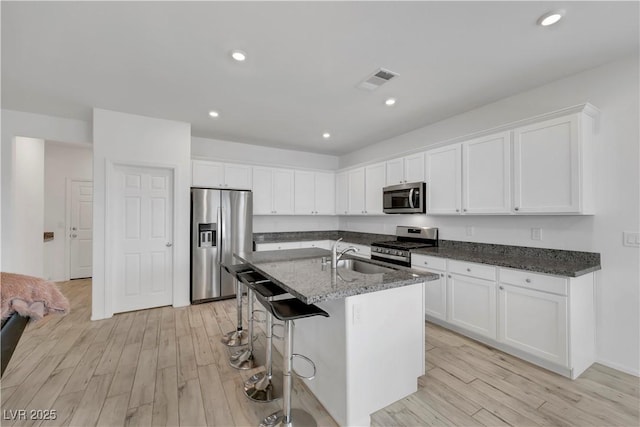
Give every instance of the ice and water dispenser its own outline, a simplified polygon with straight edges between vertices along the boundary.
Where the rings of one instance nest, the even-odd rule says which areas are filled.
[[[198,247],[204,248],[211,247],[215,247],[216,243],[217,223],[198,223],[198,237],[199,235],[198,243]]]

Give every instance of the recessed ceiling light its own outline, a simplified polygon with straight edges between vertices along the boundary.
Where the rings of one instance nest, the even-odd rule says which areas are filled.
[[[549,12],[543,15],[538,19],[537,24],[544,27],[553,25],[561,20],[565,14],[565,10],[559,10],[555,11]]]
[[[389,106],[393,106],[396,102],[396,99],[394,98],[387,98],[389,99],[385,100],[385,105]]]
[[[323,138],[325,139],[329,139],[331,136],[332,135],[328,132],[324,132],[322,135]]]
[[[209,112],[209,116],[213,118],[217,118],[219,117],[219,113],[216,111],[212,111],[214,110],[210,111]]]
[[[246,53],[242,51],[238,50],[233,50],[231,53],[232,58],[235,60],[240,62],[245,61],[246,57]]]

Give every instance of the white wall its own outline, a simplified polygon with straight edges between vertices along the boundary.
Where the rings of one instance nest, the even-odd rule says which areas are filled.
[[[270,165],[305,169],[303,168],[326,170],[334,170],[338,168],[339,158],[335,156],[266,147],[241,143],[203,138],[193,137],[191,147],[193,158],[212,159],[224,161],[252,164]]]
[[[55,281],[68,280],[67,260],[65,256],[66,250],[66,241],[68,233],[66,228],[67,204],[67,179],[92,180],[92,152],[89,146],[80,146],[46,141],[44,151],[44,231],[54,231],[54,240],[44,243],[44,266],[43,277]]]
[[[19,244],[14,245],[5,255],[10,255],[10,261],[5,271],[41,277],[43,273],[44,189],[44,143],[42,139],[18,137],[15,140],[15,152],[13,176],[12,201],[14,220],[12,226],[12,230]]]
[[[91,143],[91,124],[82,121],[21,112],[3,109],[1,113],[2,124],[1,137],[2,164],[1,171],[1,236],[2,241],[1,260],[0,264],[3,271],[16,271],[20,266],[29,261],[23,258],[25,242],[21,238],[21,233],[14,220],[17,216],[16,209],[20,208],[13,203],[15,160],[15,138],[21,136],[53,141],[62,141],[83,144]]]
[[[408,224],[438,226],[443,239],[472,241],[600,252],[603,270],[598,274],[597,296],[597,341],[598,357],[604,364],[638,375],[640,371],[640,298],[639,249],[622,246],[622,231],[640,231],[639,184],[639,81],[638,58],[634,57],[575,75],[468,112],[342,157],[341,167],[393,157],[402,151],[411,151],[470,133],[589,101],[602,111],[596,153],[597,165],[596,216],[579,216],[481,217],[477,216],[443,217],[411,215],[376,217],[341,217],[340,228],[357,231],[394,233],[395,225]],[[533,227],[542,227],[542,241],[531,241],[529,231]],[[474,226],[475,234],[471,237],[466,235],[466,226]]]
[[[253,229],[254,233],[269,232],[310,231],[326,231],[339,229],[339,217],[335,216],[318,216],[311,215],[307,216],[254,216],[253,225]]]
[[[114,284],[105,282],[106,269],[112,267],[105,265],[107,236],[105,235],[106,215],[106,173],[108,165],[119,164],[136,164],[140,165],[174,167],[175,190],[174,197],[174,285],[173,306],[184,306],[190,303],[189,275],[190,257],[189,253],[190,235],[189,229],[190,201],[190,143],[190,124],[146,117],[99,109],[94,109],[93,118],[94,135],[93,133],[94,207],[93,277],[92,320],[106,318],[112,316],[111,299]]]

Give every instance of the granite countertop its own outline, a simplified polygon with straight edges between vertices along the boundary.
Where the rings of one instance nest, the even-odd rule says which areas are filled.
[[[601,269],[600,257],[598,253],[504,245],[458,241],[440,240],[440,247],[411,250],[412,253],[421,254],[457,260],[491,265],[560,276],[567,277],[578,277]],[[254,237],[257,243],[322,240],[336,240],[342,237],[345,242],[366,245],[376,242],[397,239],[394,235],[366,233],[332,230],[334,231],[254,233]]]
[[[413,270],[395,265],[392,272],[372,274],[364,274],[340,268],[334,273],[330,266],[331,252],[324,249],[312,248],[310,249],[296,249],[235,254],[238,258],[247,263],[306,304],[310,304],[394,288],[437,279],[439,275]],[[368,260],[362,261],[391,268],[388,264]],[[322,257],[326,257],[330,260],[326,265],[322,265]],[[346,256],[342,259],[359,259],[356,257]]]
[[[418,249],[410,251],[414,253],[456,260],[485,264],[566,277],[578,277],[601,269],[600,260],[600,255],[596,253],[512,246],[463,242],[441,241],[439,247]]]

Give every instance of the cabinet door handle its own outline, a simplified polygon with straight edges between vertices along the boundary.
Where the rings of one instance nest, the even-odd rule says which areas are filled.
[[[531,283],[531,279],[528,278],[526,279],[525,280],[526,283]]]
[[[426,261],[424,261],[424,265],[428,265],[428,262]]]
[[[515,207],[514,210],[517,211],[519,210],[519,207]]]
[[[468,212],[467,211],[466,207],[465,209],[463,209],[464,212]]]
[[[459,212],[459,209],[456,209],[456,212]]]
[[[503,286],[499,286],[499,290],[504,290]]]
[[[471,272],[471,269],[469,268],[466,269],[467,272]]]
[[[449,278],[451,278],[451,275],[446,276]]]
[[[444,277],[444,273],[440,273],[442,274],[439,276]]]

